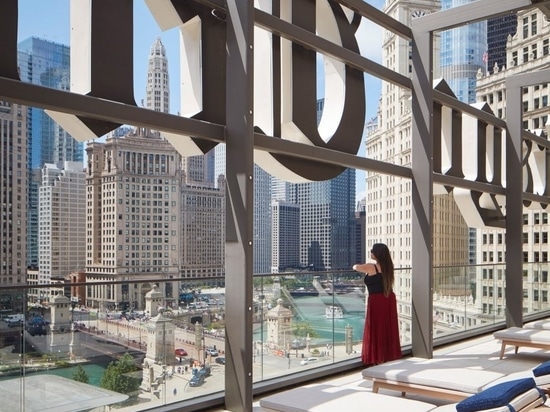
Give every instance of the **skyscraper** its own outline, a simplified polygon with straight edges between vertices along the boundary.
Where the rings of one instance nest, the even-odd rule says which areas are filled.
[[[39,190],[39,271],[38,284],[50,284],[53,277],[64,278],[73,271],[84,271],[86,251],[86,211],[84,207],[86,194],[85,175],[82,164],[78,162],[65,162],[63,169],[48,163],[44,165],[42,175],[42,183]]]
[[[146,92],[146,107],[159,112],[169,113],[169,97],[170,99],[169,88],[168,61],[166,55],[166,51],[164,46],[160,39],[157,39],[151,47],[148,62],[148,66]]]
[[[507,106],[506,80],[512,76],[546,69],[550,64],[550,23],[543,12],[535,8],[518,12],[514,29],[515,35],[509,37],[506,46],[506,55],[503,65],[483,76],[477,77],[477,91],[478,101],[488,104],[497,117],[505,119]],[[546,266],[550,253],[549,231],[550,233],[549,212],[525,206],[523,218],[523,252],[525,288],[524,313],[549,309],[548,289],[548,273]],[[499,267],[506,258],[506,230],[488,228],[478,231],[478,264],[498,266],[496,270],[484,270],[483,275],[477,279],[477,295],[476,304],[482,313],[490,317],[504,313],[506,305],[504,291],[499,282],[495,285],[494,279],[499,279],[503,277],[504,268]],[[550,88],[547,82],[524,87],[522,95],[523,109],[523,127],[547,139],[549,131],[549,122],[548,109],[550,98]]]
[[[26,271],[27,265],[26,258],[27,204],[28,182],[26,120],[27,112],[26,107],[8,102],[0,101],[0,204],[2,220],[0,235],[0,282],[4,285],[24,285],[26,281]],[[23,303],[27,301],[19,296],[21,292],[14,290],[10,291],[5,290],[0,300],[0,309],[11,309],[16,313],[20,313],[24,310]]]
[[[367,195],[365,204],[366,218],[366,248],[377,242],[388,243],[396,267],[409,267],[412,263],[411,249],[412,245],[411,230],[412,218],[411,180],[367,171],[366,188]],[[378,121],[371,124],[366,140],[366,155],[370,158],[410,167],[412,160],[412,153],[410,91],[390,83],[384,83],[377,117]],[[468,247],[469,231],[452,196],[434,191],[433,238],[433,262],[435,266],[441,265],[464,264],[468,261]],[[383,46],[383,61],[392,62],[394,71],[411,76],[411,45],[409,41],[398,36],[385,36]],[[406,25],[410,25],[412,20],[426,14],[438,11],[440,7],[439,1],[421,1],[398,0],[387,4],[384,12],[399,19]],[[395,284],[396,292],[404,303],[410,295],[410,275],[404,271],[399,274],[401,279]],[[452,49],[443,54],[443,45],[441,56],[449,56],[448,71],[452,77],[451,65]],[[467,47],[462,39],[456,47],[464,51]],[[484,47],[478,56],[481,62]],[[434,63],[434,72],[439,69]],[[452,41],[448,33],[447,41]],[[401,322],[407,322],[404,316]],[[435,51],[434,60],[438,57]]]
[[[38,267],[38,246],[37,205],[38,187],[41,182],[40,171],[44,164],[49,163],[62,167],[65,161],[83,162],[83,144],[75,140],[40,108],[28,107],[27,124],[30,154],[28,161],[29,175],[31,179],[28,206],[27,265],[31,267]],[[32,37],[18,43],[18,64],[22,81],[57,89],[70,90],[69,46],[64,45],[38,38]]]
[[[87,218],[86,278],[88,282],[103,281],[138,280],[144,276],[150,279],[164,280],[179,277],[179,266],[181,227],[181,158],[169,142],[156,135],[141,135],[134,133],[123,138],[110,136],[105,143],[93,142],[87,146],[87,196],[86,200]],[[142,309],[145,303],[145,295],[153,286],[147,283],[130,288],[129,284],[114,284],[107,288],[88,286],[87,304],[94,307],[107,307],[123,309],[130,307]],[[170,305],[178,296],[173,282],[162,283],[164,296]]]
[[[87,146],[87,211],[88,219],[87,234],[86,275],[87,281],[102,280],[137,280],[142,276],[161,280],[180,277],[180,256],[182,252],[182,220],[183,162],[182,157],[167,140],[163,139],[158,131],[136,128],[122,136],[115,130],[104,143],[94,142]],[[159,38],[151,45],[148,63],[146,95],[146,107],[152,110],[169,113],[169,94],[167,53]],[[87,304],[95,307],[126,309],[130,308],[143,309],[145,304],[145,295],[151,291],[152,284],[117,284],[107,289],[88,287]],[[177,282],[163,282],[161,286],[165,305],[176,305],[179,293]]]
[[[270,273],[271,267],[272,231],[271,230],[271,176],[257,165],[254,165],[254,239],[253,246],[254,250],[253,269],[253,273]],[[226,171],[225,150],[225,145],[219,144],[214,148],[215,158],[215,175],[218,176],[221,174],[225,176]]]
[[[354,220],[355,204],[355,169],[346,169],[341,175],[327,181],[295,184],[295,191],[291,196],[290,202],[300,205],[300,260],[302,266],[306,266],[314,270],[349,269],[355,260],[355,224]]]
[[[272,245],[272,264],[271,273],[278,273],[282,271],[296,269],[300,267],[300,206],[296,204],[290,203],[280,200],[273,200],[271,206],[272,228],[272,234],[273,238]]]
[[[495,66],[495,65],[499,68],[506,65],[506,47],[509,36],[513,36],[516,32],[517,26],[517,13],[512,13],[506,15],[491,19],[487,21],[487,54],[486,58],[488,71],[493,71]]]
[[[184,183],[182,189],[182,248],[180,265],[182,278],[197,279],[203,277],[223,276],[225,272],[225,184],[223,175],[220,174],[217,188],[209,184],[200,183],[196,184]]]
[[[487,21],[472,23],[449,30],[443,31],[441,35],[440,63],[442,76],[453,91],[458,99],[466,103],[472,103],[476,101],[475,93],[476,77],[479,70],[485,70],[487,46]],[[476,0],[441,0],[441,9],[444,10],[472,2]]]

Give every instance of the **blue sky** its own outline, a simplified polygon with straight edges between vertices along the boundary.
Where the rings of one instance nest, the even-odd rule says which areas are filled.
[[[168,57],[171,95],[170,108],[172,113],[178,112],[180,106],[179,101],[180,80],[179,57],[179,30],[173,29],[165,32],[161,31],[143,0],[134,0],[134,91],[136,102],[139,106],[145,98],[145,92],[148,54],[150,47],[157,38],[161,39],[166,48]],[[19,41],[35,36],[55,42],[70,45],[70,0],[19,0]],[[380,63],[382,50],[382,30],[364,18],[358,34],[358,39],[362,55]],[[372,76],[366,76],[367,110],[367,120],[375,116],[380,94],[380,81]],[[357,185],[358,199],[362,198],[365,184],[363,172],[357,172]],[[381,9],[385,0],[367,0],[371,4]],[[364,154],[364,147],[360,153]]]

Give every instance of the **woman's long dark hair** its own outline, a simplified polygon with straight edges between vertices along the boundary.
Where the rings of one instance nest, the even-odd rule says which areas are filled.
[[[383,282],[383,291],[385,296],[387,296],[392,292],[394,281],[394,265],[388,248],[386,244],[381,243],[377,243],[372,246],[371,252],[376,258],[380,266]]]

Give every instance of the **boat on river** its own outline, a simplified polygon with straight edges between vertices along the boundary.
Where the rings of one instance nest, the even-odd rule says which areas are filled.
[[[328,319],[342,319],[344,316],[343,311],[341,307],[337,305],[329,305],[331,306],[326,306],[325,311],[325,318]]]

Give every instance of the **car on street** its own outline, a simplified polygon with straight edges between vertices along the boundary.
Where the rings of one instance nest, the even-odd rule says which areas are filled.
[[[197,374],[193,376],[192,377],[189,381],[189,386],[193,387],[197,387],[202,385],[204,383],[205,379],[205,375],[201,374]]]
[[[225,365],[225,357],[217,357],[215,361],[217,363],[223,365]]]
[[[9,327],[16,327],[21,326],[24,324],[24,320],[20,319],[11,319],[7,321],[8,328]]]
[[[212,348],[206,348],[205,352],[207,356],[208,355],[209,355],[213,357],[217,357],[218,355],[218,351],[216,349]]]
[[[291,342],[291,349],[302,349],[306,348],[306,342],[303,340],[296,339]]]
[[[318,361],[319,359],[316,357],[309,357],[305,359],[304,359],[301,361],[300,362],[301,365],[307,365]]]
[[[180,357],[187,356],[188,356],[188,354],[186,350],[182,348],[178,348],[176,349],[175,350],[175,355]]]

